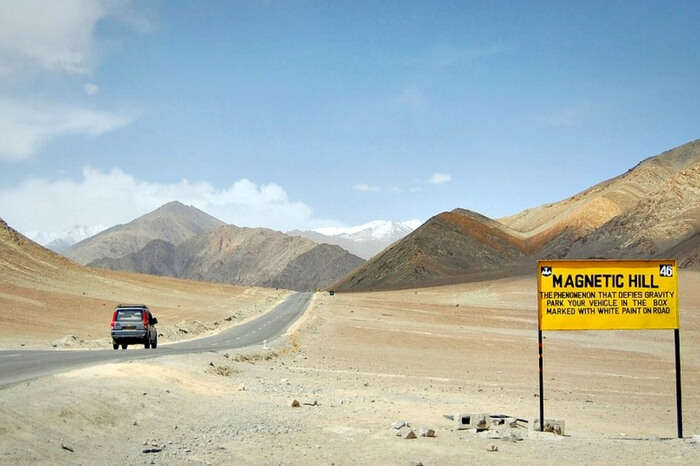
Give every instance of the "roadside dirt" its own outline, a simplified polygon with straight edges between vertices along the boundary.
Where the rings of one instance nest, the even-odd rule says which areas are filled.
[[[55,348],[59,349],[84,348],[106,349],[110,347],[109,324],[115,304],[122,303],[146,303],[158,319],[159,340],[160,344],[204,336],[220,331],[268,310],[294,292],[269,288],[232,286],[128,273],[81,268],[67,270],[58,277],[43,276],[41,281],[10,275],[0,282],[0,348]]]
[[[545,383],[546,417],[566,420],[566,436],[524,431],[523,441],[509,441],[457,429],[441,415],[461,412],[504,414],[530,419],[538,414],[535,277],[527,277],[433,288],[380,293],[316,295],[308,313],[289,335],[270,348],[158,358],[153,360],[95,366],[21,384],[0,391],[0,464],[336,464],[458,465],[465,464],[697,464],[699,446],[689,439],[675,440],[675,405],[673,377],[673,344],[671,332],[547,332],[545,343]],[[684,272],[680,278],[685,433],[689,437],[700,431],[700,397],[694,389],[700,382],[700,273]],[[407,421],[418,436],[422,426],[436,430],[436,438],[405,439],[396,435],[392,422]],[[289,406],[294,398],[302,404],[297,409]]]

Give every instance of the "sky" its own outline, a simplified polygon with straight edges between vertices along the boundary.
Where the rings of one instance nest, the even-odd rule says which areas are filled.
[[[12,0],[0,3],[0,217],[30,237],[52,238],[72,229],[90,233],[135,218],[171,200],[179,200],[239,226],[264,226],[282,230],[350,227],[373,220],[423,221],[442,211],[462,207],[496,218],[567,197],[635,166],[640,160],[700,137],[700,3],[696,1],[482,2],[414,1],[185,1],[67,0],[61,1]]]

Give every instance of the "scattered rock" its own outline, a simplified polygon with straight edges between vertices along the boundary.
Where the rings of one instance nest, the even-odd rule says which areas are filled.
[[[138,426],[138,422],[135,420],[132,425],[134,426]]]
[[[392,425],[393,428],[398,430],[407,425],[408,424],[404,421],[401,420],[394,422]]]
[[[314,402],[305,402],[304,405],[311,406],[319,406],[319,404],[317,400],[312,401]]]
[[[154,447],[150,448],[144,449],[143,448],[142,453],[157,453],[162,451],[162,448],[158,447]]]
[[[246,387],[245,384],[241,383],[238,388],[238,391],[246,391]]]
[[[297,400],[295,399],[290,402],[290,407],[300,407],[300,402]]]
[[[63,444],[61,444],[61,448],[64,450],[68,451],[72,453],[74,452],[74,449],[71,447],[67,445]]]
[[[423,437],[429,437],[431,438],[436,436],[434,429],[428,428],[421,428],[420,432],[420,436]]]
[[[565,431],[565,420],[549,419],[545,419],[543,432],[550,432],[559,435],[564,435]],[[532,423],[534,431],[540,431],[540,419],[536,418]]]
[[[700,434],[695,434],[691,437],[690,442],[691,443],[695,444],[700,443]]]
[[[409,466],[423,466],[423,463],[420,461],[411,461],[409,464]]]
[[[210,361],[209,364],[209,366],[214,367],[215,367],[215,364],[214,363]]]
[[[488,452],[496,452],[498,451],[498,447],[494,444],[490,444],[488,448],[487,449]]]
[[[416,433],[412,430],[409,430],[407,434],[402,438],[407,439],[415,439],[418,437],[414,434]]]
[[[217,375],[229,377],[233,374],[233,371],[231,367],[225,366],[218,366],[215,368],[215,372]]]

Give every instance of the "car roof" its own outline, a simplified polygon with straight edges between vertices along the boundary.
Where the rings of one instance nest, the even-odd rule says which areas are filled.
[[[116,309],[149,309],[146,305],[142,304],[120,304],[116,306]]]

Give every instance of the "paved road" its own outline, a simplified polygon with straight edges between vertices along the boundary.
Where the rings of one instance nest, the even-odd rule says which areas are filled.
[[[312,296],[311,291],[293,295],[269,312],[244,324],[237,326],[213,336],[189,341],[161,346],[154,350],[145,350],[142,345],[135,345],[126,351],[116,350],[48,351],[21,350],[15,351],[0,351],[0,388],[13,384],[35,378],[101,362],[146,359],[160,356],[203,352],[238,348],[262,343],[278,337],[305,311]]]

